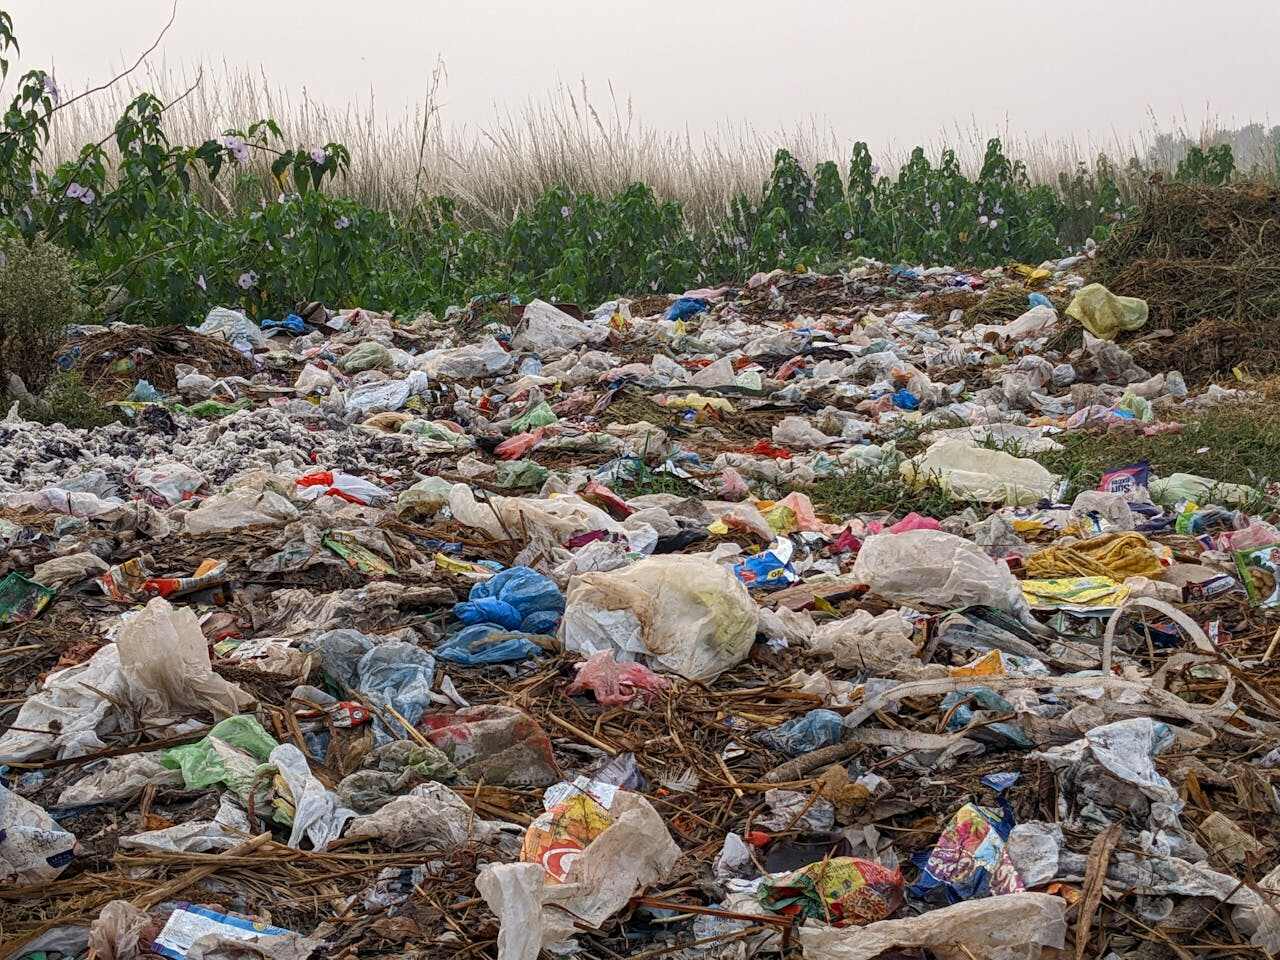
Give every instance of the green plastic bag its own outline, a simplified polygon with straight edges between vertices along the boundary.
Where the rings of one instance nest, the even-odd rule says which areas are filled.
[[[1146,325],[1149,313],[1148,303],[1140,298],[1116,296],[1101,284],[1094,283],[1079,289],[1065,313],[1079,322],[1096,337],[1105,340],[1113,340],[1122,332],[1132,332]]]
[[[540,487],[550,474],[549,470],[533,461],[525,460],[516,460],[496,464],[495,484],[505,488],[529,488]]]
[[[381,344],[375,341],[366,341],[359,344],[341,359],[339,363],[341,370],[345,373],[351,374],[373,369],[390,370],[394,364],[389,350]]]
[[[252,715],[246,714],[228,718],[215,725],[206,737],[195,743],[165,750],[161,762],[168,768],[181,770],[187,789],[200,789],[221,783],[226,785],[243,799],[247,798],[260,765],[266,763],[271,753],[279,744],[258,722]]]
[[[513,421],[510,428],[512,433],[520,433],[558,422],[558,418],[547,402],[543,401],[534,408]]]

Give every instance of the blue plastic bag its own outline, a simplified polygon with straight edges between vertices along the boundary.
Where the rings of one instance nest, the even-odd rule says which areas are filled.
[[[565,602],[563,595],[553,581],[529,567],[520,566],[502,571],[489,580],[473,586],[469,594],[469,600],[455,605],[454,614],[466,625],[489,623],[496,627],[532,633],[549,633],[554,631],[564,610]]]
[[[703,298],[681,297],[671,304],[666,312],[665,317],[666,321],[677,321],[689,318],[707,310],[709,306],[709,302]]]
[[[266,319],[262,321],[261,328],[266,331],[277,329],[282,329],[294,335],[301,335],[306,331],[305,323],[300,316],[291,313],[283,320]]]
[[[435,655],[440,659],[464,666],[480,666],[505,663],[516,663],[541,654],[543,649],[522,633],[508,633],[490,623],[481,623],[465,628],[447,639],[434,649]]]
[[[416,725],[428,708],[436,661],[430,653],[410,643],[395,641],[375,646],[362,656],[357,667],[358,690],[379,707],[391,706],[411,725]],[[405,738],[409,735],[392,716],[389,723],[384,723],[382,717],[374,713],[374,732],[377,745]]]
[[[893,404],[900,409],[911,411],[917,410],[920,405],[919,398],[906,389],[902,387],[892,395]]]
[[[1029,307],[1045,306],[1053,308],[1053,305],[1049,298],[1043,294],[1038,292],[1033,292],[1028,295]]]
[[[805,714],[759,734],[754,738],[762,745],[794,757],[840,742],[845,734],[841,716],[833,711],[824,709],[814,709]]]

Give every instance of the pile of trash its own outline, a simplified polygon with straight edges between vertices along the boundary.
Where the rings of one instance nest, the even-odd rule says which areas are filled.
[[[859,262],[843,275],[775,271],[726,287],[577,308],[504,300],[406,321],[364,310],[309,308],[275,322],[217,309],[196,331],[78,328],[59,357],[69,369],[88,361],[134,377],[112,402],[123,422],[86,432],[22,421],[16,404],[0,425],[0,879],[0,959],[412,957],[777,957],[1138,958],[1280,951],[1280,757],[1276,691],[1280,558],[1274,489],[1116,462],[1095,489],[1078,490],[1040,461],[1078,431],[1156,436],[1246,391],[1189,388],[1178,369],[1145,370],[1119,340],[1148,322],[1148,305],[1088,280],[1085,256],[982,273]],[[842,513],[838,499],[877,483],[900,491],[891,508]],[[215,339],[214,364],[156,359],[185,336]]]

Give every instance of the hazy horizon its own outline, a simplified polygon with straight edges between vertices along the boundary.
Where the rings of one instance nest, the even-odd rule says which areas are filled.
[[[1014,0],[977,0],[957,14],[955,4],[919,0],[912,16],[883,7],[830,9],[814,0],[798,0],[784,13],[757,0],[727,4],[621,0],[607,6],[567,0],[542,8],[503,0],[457,9],[436,1],[381,0],[351,18],[349,5],[315,0],[300,9],[225,0],[217,6],[180,0],[176,21],[149,63],[180,69],[203,62],[260,70],[271,84],[336,107],[373,98],[381,114],[397,116],[421,100],[436,58],[443,59],[449,75],[441,97],[445,122],[484,127],[498,111],[515,110],[563,85],[586,84],[596,105],[608,105],[611,93],[649,127],[698,133],[741,124],[766,133],[814,120],[842,138],[897,145],[934,141],[956,126],[993,134],[1009,128],[1025,138],[1079,138],[1098,144],[1157,127],[1198,129],[1210,118],[1226,126],[1268,120],[1272,40],[1280,29],[1280,5],[1259,0],[1232,0],[1226,12],[1183,1],[1110,3],[1080,0],[1068,10],[1035,9]],[[7,4],[23,49],[18,69],[52,68],[61,86],[72,91],[106,80],[150,45],[170,14],[170,0],[119,0],[110,6],[81,0],[55,5],[27,1]]]

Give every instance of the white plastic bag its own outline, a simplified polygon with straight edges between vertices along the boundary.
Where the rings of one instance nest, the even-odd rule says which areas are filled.
[[[433,351],[422,356],[419,367],[432,379],[455,380],[495,376],[509,372],[514,366],[514,359],[492,336],[477,343],[457,348]]]
[[[588,657],[604,650],[617,651],[619,661],[636,661],[695,680],[709,680],[743,660],[753,644],[758,624],[758,608],[744,586],[730,571],[712,561],[693,556],[667,555],[649,557],[616,571],[588,573],[573,578],[569,583],[560,634],[565,649]]]
[[[310,839],[313,850],[324,851],[331,842],[339,837],[347,821],[356,816],[355,811],[339,805],[335,794],[327,789],[312,773],[302,752],[294,744],[282,744],[271,751],[269,760],[277,769],[288,786],[294,809],[292,829],[288,844],[291,848],[300,849],[303,838]]]
[[[548,883],[545,868],[539,863],[488,864],[482,869],[475,885],[500,921],[499,960],[536,960],[542,947],[562,941],[574,931],[573,919],[598,928],[605,920],[622,909],[634,894],[666,877],[681,855],[662,817],[643,796],[619,790],[609,811],[614,821],[573,860],[563,883]]]
[[[433,782],[416,786],[407,794],[397,797],[373,813],[355,818],[347,833],[347,838],[377,838],[390,847],[402,850],[411,848],[445,852],[465,845],[472,839],[487,839],[497,832],[496,826],[488,821],[476,818],[472,810],[456,792],[442,784]]]
[[[866,539],[851,573],[859,582],[867,584],[872,592],[899,604],[927,604],[948,608],[982,604],[1013,612],[1027,619],[1030,614],[1018,581],[1005,564],[991,559],[975,544],[958,536],[935,530],[917,530],[899,534],[882,533]]]
[[[65,869],[73,857],[77,838],[59,827],[41,807],[12,792],[0,783],[0,887],[34,884],[53,880]]]
[[[587,343],[591,334],[591,328],[563,311],[539,299],[535,299],[526,306],[521,323],[521,327],[512,340],[512,348],[537,352],[545,358],[560,355]]]
[[[27,699],[20,709],[12,728],[0,738],[0,761],[19,760],[54,751],[59,759],[84,755],[106,748],[100,735],[117,730],[120,716],[114,709],[110,699],[128,700],[128,686],[120,668],[120,655],[115,643],[102,646],[88,661],[49,675],[40,691]]]
[[[226,533],[257,525],[283,525],[299,519],[298,511],[289,500],[270,490],[255,491],[250,489],[238,489],[226,494],[214,495],[203,501],[198,508],[184,515],[185,530],[189,534]]]
[[[117,641],[121,670],[129,689],[129,701],[143,721],[157,725],[177,719],[184,719],[196,713],[209,712],[218,720],[239,713],[254,703],[253,697],[212,671],[207,643],[193,609],[186,607],[175,609],[164,598],[154,597],[142,611],[128,620],[120,630]]]
[[[946,439],[934,443],[923,454],[902,463],[901,474],[907,483],[917,488],[935,484],[954,499],[1015,505],[1029,505],[1053,496],[1060,479],[1034,460],[1016,457],[1002,451],[976,447],[957,439]]]

